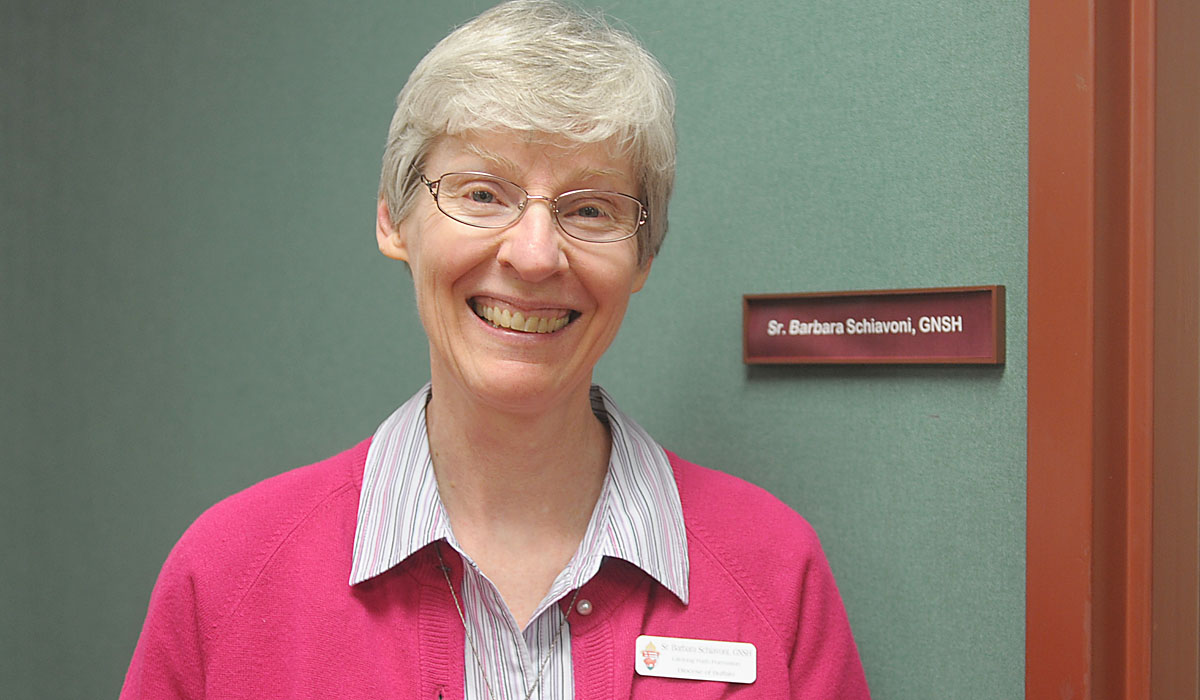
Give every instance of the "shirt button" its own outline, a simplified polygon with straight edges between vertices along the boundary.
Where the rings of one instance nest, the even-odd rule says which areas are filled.
[[[580,615],[585,616],[590,615],[593,610],[593,605],[588,599],[580,599],[576,605],[576,610]]]

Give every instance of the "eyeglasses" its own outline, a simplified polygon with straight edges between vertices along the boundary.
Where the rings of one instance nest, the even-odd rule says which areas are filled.
[[[580,240],[594,242],[617,242],[634,236],[647,217],[646,207],[637,198],[620,193],[590,189],[573,190],[551,198],[539,195],[531,195],[519,185],[494,175],[476,172],[455,172],[443,174],[438,180],[431,181],[418,172],[422,182],[429,190],[439,210],[454,221],[481,228],[502,228],[512,225],[522,217],[530,200],[541,199],[547,202],[558,225],[567,235]]]

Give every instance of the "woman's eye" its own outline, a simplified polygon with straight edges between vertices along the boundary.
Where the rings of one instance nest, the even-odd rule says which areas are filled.
[[[484,204],[496,203],[496,197],[494,193],[487,190],[477,189],[471,191],[468,195],[473,202]]]
[[[610,215],[609,209],[597,203],[586,203],[574,207],[566,214],[570,217],[575,217],[589,219],[608,218]]]

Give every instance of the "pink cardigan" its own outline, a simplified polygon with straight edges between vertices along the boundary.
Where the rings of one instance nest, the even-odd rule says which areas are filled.
[[[347,585],[367,441],[325,461],[271,478],[215,505],[188,529],[167,559],[151,597],[148,614],[121,693],[121,699],[208,698],[462,699],[464,676],[464,634],[447,587],[429,547],[385,573],[353,587]],[[686,606],[634,566],[610,558],[579,595],[594,605],[590,615],[571,615],[572,655],[578,700],[746,697],[855,700],[870,694],[837,588],[813,530],[800,516],[765,491],[729,475],[699,467],[668,453],[679,485],[688,538],[690,603]],[[634,641],[639,634],[748,642],[757,646],[757,681],[747,685],[636,676]],[[459,558],[450,558],[456,586],[460,579]]]

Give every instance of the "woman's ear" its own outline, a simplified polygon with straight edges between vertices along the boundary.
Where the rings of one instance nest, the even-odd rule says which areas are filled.
[[[391,215],[387,204],[384,198],[380,197],[377,206],[376,233],[379,250],[387,257],[408,262],[408,251],[406,237],[402,226],[396,226],[391,220]]]

